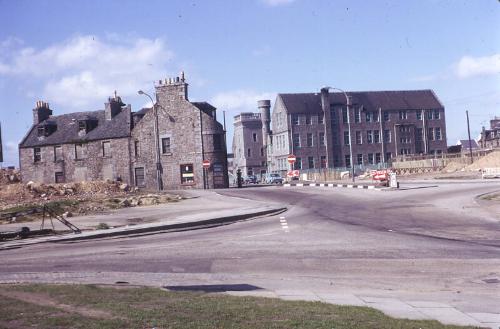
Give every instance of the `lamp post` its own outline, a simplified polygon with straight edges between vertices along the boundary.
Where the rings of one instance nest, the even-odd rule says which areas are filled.
[[[154,124],[155,146],[156,164],[157,182],[157,190],[159,191],[163,190],[162,178],[159,147],[159,138],[158,123],[158,119],[157,106],[150,95],[139,89],[138,94],[140,95],[144,95],[148,97],[151,101],[153,105],[153,112],[155,120],[154,119]]]
[[[352,139],[351,128],[350,117],[350,113],[349,109],[350,101],[349,97],[345,91],[341,89],[332,87],[324,87],[330,90],[336,90],[344,94],[344,95],[346,99],[347,121],[348,127],[349,141],[350,159],[350,163],[352,170],[352,181],[355,182],[355,178],[354,176],[355,172],[353,160]]]

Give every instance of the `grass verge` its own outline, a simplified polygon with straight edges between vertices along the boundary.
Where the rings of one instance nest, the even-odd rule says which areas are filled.
[[[224,295],[187,292],[170,292],[152,288],[123,287],[107,287],[92,285],[35,285],[0,285],[0,328],[118,328],[259,328],[333,328],[338,329],[387,328],[435,329],[468,328],[472,327],[445,326],[436,321],[417,321],[391,318],[376,310],[365,307],[340,306],[317,302],[284,301],[279,299],[246,297],[236,297]]]

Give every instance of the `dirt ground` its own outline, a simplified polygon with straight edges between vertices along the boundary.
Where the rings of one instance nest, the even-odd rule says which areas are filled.
[[[62,216],[69,217],[103,212],[107,210],[144,205],[151,205],[169,202],[176,202],[182,199],[181,195],[166,193],[150,193],[133,188],[124,183],[111,181],[99,181],[57,184],[45,184],[30,182],[24,183],[19,181],[19,173],[14,170],[0,169],[0,224],[5,223],[29,221],[39,218],[42,214],[41,209],[45,204]]]

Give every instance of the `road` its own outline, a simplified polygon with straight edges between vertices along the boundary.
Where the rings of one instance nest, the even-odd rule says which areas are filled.
[[[158,286],[229,284],[243,284],[278,291],[298,289],[340,294],[352,294],[447,303],[465,312],[500,313],[500,213],[497,207],[490,207],[474,199],[476,195],[500,190],[500,183],[482,184],[465,182],[452,184],[436,183],[403,184],[403,190],[382,192],[371,190],[313,187],[291,188],[275,187],[220,190],[219,194],[247,199],[281,203],[290,209],[282,214],[209,229],[67,243],[42,244],[1,251],[0,282],[28,281],[33,282],[128,283]]]

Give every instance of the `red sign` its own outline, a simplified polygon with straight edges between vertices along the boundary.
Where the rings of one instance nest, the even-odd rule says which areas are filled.
[[[288,154],[287,161],[292,164],[295,163],[296,159],[296,156],[292,154],[290,154],[289,156]]]
[[[203,163],[202,164],[204,169],[208,169],[209,168],[211,164],[209,160],[203,160]]]
[[[372,169],[371,174],[373,180],[377,180],[384,181],[388,179],[390,170],[373,170]]]
[[[288,172],[287,173],[287,177],[299,177],[300,175],[299,170],[292,170]]]

